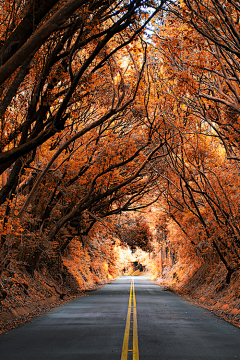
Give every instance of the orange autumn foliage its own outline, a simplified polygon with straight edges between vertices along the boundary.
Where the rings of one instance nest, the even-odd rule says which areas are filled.
[[[0,265],[1,273],[13,263],[22,264],[29,273],[54,269],[61,274],[63,263],[77,280],[81,288],[117,275],[122,269],[118,262],[117,235],[122,246],[129,245],[147,265],[145,250],[149,252],[149,268],[158,274],[177,263],[173,280],[187,279],[186,268],[192,275],[198,267],[207,262],[224,264],[227,284],[240,267],[239,186],[239,114],[240,93],[239,44],[236,35],[239,31],[238,10],[237,2],[187,0],[169,4],[164,8],[164,1],[134,1],[129,4],[123,1],[84,2],[83,7],[69,8],[78,2],[50,0],[35,9],[21,1],[10,10],[10,2],[5,2],[0,20],[3,28],[0,53],[2,67],[0,71],[1,93],[1,138],[0,171],[2,175],[2,187],[0,191],[1,240]],[[153,21],[146,32],[144,28],[153,15],[147,16],[146,10],[151,7],[155,10]],[[58,27],[53,20],[58,18],[60,9],[64,15]],[[104,239],[100,235],[103,226],[107,230]],[[25,23],[27,28],[18,40],[20,32]],[[141,212],[141,218],[134,215],[136,211]],[[122,212],[128,215],[128,220],[121,216]],[[117,214],[121,220],[116,227]]]

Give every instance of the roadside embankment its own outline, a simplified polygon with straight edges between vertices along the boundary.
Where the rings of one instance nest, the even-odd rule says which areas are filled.
[[[236,271],[232,276],[230,284],[226,284],[226,271],[223,265],[219,263],[220,264],[202,264],[194,271],[189,268],[189,276],[178,276],[179,269],[178,265],[166,268],[162,275],[155,279],[156,283],[163,286],[165,290],[170,290],[191,301],[198,305],[207,309],[215,314],[219,317],[233,324],[238,327],[240,327],[240,271]]]
[[[80,286],[79,283],[66,266],[63,266],[61,277],[56,273],[49,271],[37,271],[31,276],[24,268],[20,269],[16,266],[12,266],[7,270],[5,270],[1,277],[0,298],[0,333],[4,332],[10,329],[20,325],[34,317],[48,311],[52,308],[63,304],[68,301],[80,296],[84,296],[90,292],[97,289],[111,280],[105,273],[96,275],[90,271],[86,274],[82,274],[85,280],[84,286]]]

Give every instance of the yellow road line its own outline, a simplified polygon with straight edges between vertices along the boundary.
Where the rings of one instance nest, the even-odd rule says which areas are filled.
[[[134,286],[134,282],[132,283],[133,287],[133,291],[132,289],[133,295],[133,360],[139,360],[138,340],[137,325],[137,315],[136,304],[135,293]]]
[[[121,360],[127,360],[128,354],[128,349],[129,335],[130,325],[131,311],[132,293],[132,281],[131,284],[129,300],[129,304],[127,316],[125,331],[124,336],[123,344],[122,349],[122,353]]]
[[[136,302],[134,286],[134,282],[132,279],[131,284],[129,300],[129,303],[127,317],[125,330],[123,343],[122,350],[121,360],[128,360],[128,352],[132,352],[133,354],[132,360],[139,360],[138,340],[137,327],[137,319]],[[131,312],[133,315],[133,349],[128,349],[129,337],[130,328],[131,316]],[[132,299],[133,301],[133,306],[132,303]],[[132,310],[133,307],[133,312]]]

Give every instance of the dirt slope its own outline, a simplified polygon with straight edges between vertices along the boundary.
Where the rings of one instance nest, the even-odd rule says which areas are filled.
[[[230,284],[226,284],[225,277],[226,279],[226,270],[222,264],[204,264],[194,271],[192,275],[186,278],[176,277],[176,266],[167,268],[160,277],[156,279],[157,283],[164,286],[166,290],[171,290],[175,292],[198,305],[199,305],[211,311],[221,318],[226,320],[238,327],[240,327],[240,271],[235,272],[232,277]]]
[[[0,333],[4,332],[25,322],[30,320],[32,317],[37,316],[48,310],[74,298],[79,296],[83,296],[96,289],[109,280],[103,277],[99,277],[96,282],[96,277],[94,273],[91,277],[88,273],[89,283],[86,281],[84,288],[80,287],[78,282],[65,265],[61,274],[61,279],[56,273],[35,271],[32,277],[24,268],[20,269],[16,266],[12,266],[8,270],[4,271],[1,281],[0,294]]]

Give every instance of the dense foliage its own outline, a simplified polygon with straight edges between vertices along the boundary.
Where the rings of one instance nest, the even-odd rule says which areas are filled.
[[[1,4],[0,91],[1,138],[0,157],[0,171],[2,178],[0,197],[1,234],[0,273],[14,262],[23,264],[32,275],[36,269],[55,266],[61,274],[62,257],[67,255],[72,247],[76,253],[98,266],[113,267],[112,259],[117,260],[117,246],[127,243],[134,252],[138,247],[155,255],[167,244],[177,256],[193,262],[220,261],[225,265],[227,283],[240,264],[239,189],[238,182],[239,172],[240,54],[239,31],[239,2],[232,0],[198,0],[168,1],[137,0],[127,1],[50,0],[46,1],[6,1]],[[122,213],[128,213],[128,219],[117,220]],[[152,203],[156,205],[149,214],[147,209]],[[101,238],[102,228],[107,232]],[[141,212],[141,217],[136,216],[136,211]]]

